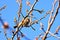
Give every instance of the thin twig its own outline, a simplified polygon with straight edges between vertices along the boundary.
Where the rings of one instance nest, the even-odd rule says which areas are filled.
[[[5,28],[4,30],[4,34],[7,40],[8,40],[7,34]]]
[[[49,33],[50,35],[58,39],[60,39],[60,37],[59,37],[54,34],[50,32]]]

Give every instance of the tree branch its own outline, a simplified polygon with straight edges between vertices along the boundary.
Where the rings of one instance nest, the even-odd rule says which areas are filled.
[[[58,6],[56,10],[56,12],[51,20],[51,22],[48,22],[48,27],[46,32],[43,38],[41,39],[44,40],[45,40],[48,34],[53,23],[54,22],[57,15],[58,14],[59,6]]]

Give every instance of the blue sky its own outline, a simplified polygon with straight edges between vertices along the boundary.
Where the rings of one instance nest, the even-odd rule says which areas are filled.
[[[11,38],[11,35],[12,34],[11,31],[13,28],[14,25],[16,25],[14,24],[14,17],[17,17],[18,6],[19,7],[18,4],[16,3],[16,0],[0,0],[0,7],[2,7],[3,5],[6,5],[7,6],[6,9],[3,10],[2,11],[0,11],[1,14],[2,14],[1,16],[4,22],[7,21],[9,23],[9,25],[11,28],[7,30],[8,36],[9,38]],[[52,9],[52,4],[54,0],[39,0],[39,2],[35,5],[35,7],[34,7],[35,9],[39,9],[39,10],[44,9],[44,11],[43,14],[40,14],[38,12],[35,11],[33,11],[33,14],[38,20],[40,17],[43,17],[43,16],[47,11]],[[25,27],[21,30],[26,35],[26,37],[28,37],[29,39],[34,40],[36,36],[37,37],[41,32],[44,32],[40,30],[40,25],[39,24],[36,24],[32,26],[37,30],[35,31],[31,29],[31,27],[30,28],[26,28]],[[60,25],[60,20],[59,17],[60,17],[60,14],[57,15],[56,19],[53,25],[52,25],[51,30],[50,30],[51,32],[54,33],[55,29],[57,28],[57,26],[59,26]],[[22,8],[22,12],[24,16],[26,16],[26,9],[30,9],[30,7],[26,5],[26,0],[23,0],[22,4],[23,3],[23,8]],[[49,18],[49,15],[47,17],[42,20],[40,22],[42,22],[44,25],[45,30],[47,29],[47,26],[48,26],[48,18]],[[4,36],[3,28],[2,28],[2,24],[0,23],[0,29],[2,32],[0,33],[0,40],[6,40],[5,36]],[[46,39],[46,40],[59,40],[56,38],[55,37],[51,37]],[[33,4],[34,0],[29,0],[31,2],[31,4]],[[26,40],[25,38],[21,38],[21,40]],[[60,13],[60,9],[58,13]],[[16,40],[16,38],[13,39]],[[39,40],[41,40],[40,38]],[[21,17],[22,20],[22,17]],[[57,6],[57,4],[56,5]],[[55,8],[56,9],[56,7]],[[60,36],[58,35],[58,36]],[[11,29],[12,28],[12,29]]]

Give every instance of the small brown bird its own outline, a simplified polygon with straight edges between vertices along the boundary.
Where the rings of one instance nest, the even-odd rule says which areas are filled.
[[[16,26],[14,26],[14,28],[19,27],[24,27],[22,26],[27,27],[30,21],[30,19],[28,17],[24,19]]]

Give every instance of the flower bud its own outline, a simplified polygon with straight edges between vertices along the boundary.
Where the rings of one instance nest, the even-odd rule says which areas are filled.
[[[30,6],[30,2],[28,1],[25,3],[29,6]]]
[[[6,23],[5,21],[3,26],[5,29],[9,28],[7,21]]]

